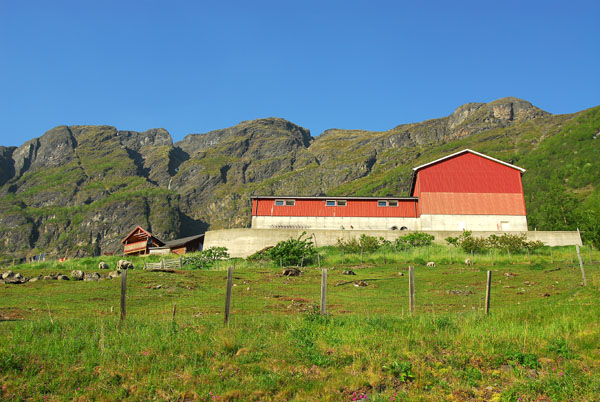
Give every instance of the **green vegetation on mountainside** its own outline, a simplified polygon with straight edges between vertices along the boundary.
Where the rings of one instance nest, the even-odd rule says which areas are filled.
[[[0,164],[16,172],[0,189],[0,252],[20,256],[42,251],[56,256],[120,251],[120,239],[136,225],[142,225],[165,240],[198,233],[209,227],[213,229],[247,227],[250,222],[250,196],[257,195],[407,196],[411,182],[412,168],[466,148],[481,152],[528,169],[523,178],[530,229],[547,230],[582,230],[584,239],[600,246],[600,170],[597,159],[600,137],[600,106],[570,115],[551,115],[522,100],[505,98],[488,104],[476,103],[461,106],[450,116],[418,123],[401,125],[384,132],[332,129],[315,138],[306,130],[282,119],[272,118],[243,122],[236,126],[200,135],[192,134],[174,145],[166,130],[154,129],[143,133],[123,132],[108,126],[60,126],[16,149],[2,148]]]

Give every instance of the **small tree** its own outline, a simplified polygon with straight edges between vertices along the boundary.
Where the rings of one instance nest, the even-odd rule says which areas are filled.
[[[299,265],[302,260],[306,261],[311,259],[316,253],[311,237],[303,238],[306,234],[304,231],[297,239],[291,238],[287,240],[278,242],[275,246],[267,250],[266,253],[272,260],[278,263],[280,262],[285,265]]]

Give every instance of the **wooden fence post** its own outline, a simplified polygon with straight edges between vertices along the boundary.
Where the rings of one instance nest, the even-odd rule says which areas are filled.
[[[414,278],[414,268],[413,266],[409,266],[409,309],[411,313],[415,313],[415,297]]]
[[[585,272],[581,255],[579,245],[576,245],[576,250],[579,262],[581,272],[583,279],[584,286],[587,286],[587,282]]]
[[[227,284],[226,292],[225,311],[225,315],[224,322],[227,326],[229,322],[230,311],[231,301],[232,288],[233,274],[233,267],[228,267]]]
[[[320,314],[323,315],[327,315],[326,303],[327,283],[327,269],[322,269],[321,286],[321,299]]]
[[[165,267],[165,263],[164,258],[161,258],[161,269],[163,269],[164,271]]]
[[[341,250],[342,254],[341,256],[342,262],[343,265],[344,263],[344,250],[343,246]]]
[[[127,269],[123,269],[121,276],[121,290],[120,303],[121,317],[121,321],[124,321],[126,317],[126,296],[127,278],[127,274],[128,270]]]
[[[361,254],[361,264],[363,264],[363,251],[362,246],[360,250]]]
[[[183,257],[180,257],[179,260],[179,268],[182,269],[183,265]]]
[[[175,322],[176,310],[176,303],[173,304],[172,315],[172,321]]]
[[[490,303],[491,283],[492,271],[487,270],[487,280],[486,291],[485,310],[485,314],[488,315],[489,313]]]
[[[551,261],[552,265],[554,263],[553,254],[552,247],[550,247],[550,251]]]

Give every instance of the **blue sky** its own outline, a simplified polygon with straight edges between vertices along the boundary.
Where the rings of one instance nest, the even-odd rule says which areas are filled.
[[[282,117],[311,130],[314,136],[329,128],[385,130],[401,124],[445,116],[466,102],[488,102],[506,96],[520,97],[553,114],[571,113],[600,104],[600,2],[596,1],[419,1],[144,1],[18,1],[0,0],[0,145],[19,145],[60,124],[109,124],[123,130],[142,130],[164,126],[177,142],[189,133],[201,133],[261,117]]]

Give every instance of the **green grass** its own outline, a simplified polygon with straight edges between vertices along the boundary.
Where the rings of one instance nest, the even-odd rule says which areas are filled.
[[[404,252],[381,255],[345,255],[343,265],[337,248],[320,248],[321,264],[328,269],[328,318],[317,314],[321,273],[314,263],[299,277],[281,277],[279,268],[268,262],[224,261],[205,271],[186,268],[179,273],[146,272],[138,269],[128,272],[127,319],[122,325],[118,317],[120,280],[106,280],[95,283],[70,281],[41,281],[19,285],[0,285],[0,314],[14,321],[0,321],[0,400],[218,400],[304,401],[311,400],[350,401],[363,395],[374,401],[406,400],[429,401],[453,400],[530,401],[594,401],[600,393],[599,324],[600,273],[598,263],[586,263],[588,286],[583,288],[577,260],[571,263],[569,248],[552,248],[553,264],[547,248],[529,261],[526,254],[506,259],[485,260],[485,255],[476,256],[472,268],[448,259],[449,247],[431,247],[429,259],[437,262],[436,268],[427,268],[420,263],[426,250],[413,250],[404,264]],[[13,270],[28,276],[81,269],[95,272],[99,257],[16,266]],[[231,320],[228,328],[222,324],[227,265],[235,265]],[[417,311],[413,316],[408,311],[407,264],[415,266]],[[482,313],[487,269],[492,270],[491,315]],[[347,282],[361,279],[370,285],[360,289]],[[346,268],[353,268],[357,276],[341,275]],[[121,257],[102,257],[112,266]],[[139,267],[148,259],[136,258],[131,260]],[[171,315],[174,303],[177,311],[174,323]],[[600,255],[595,250],[591,258],[598,262]]]

